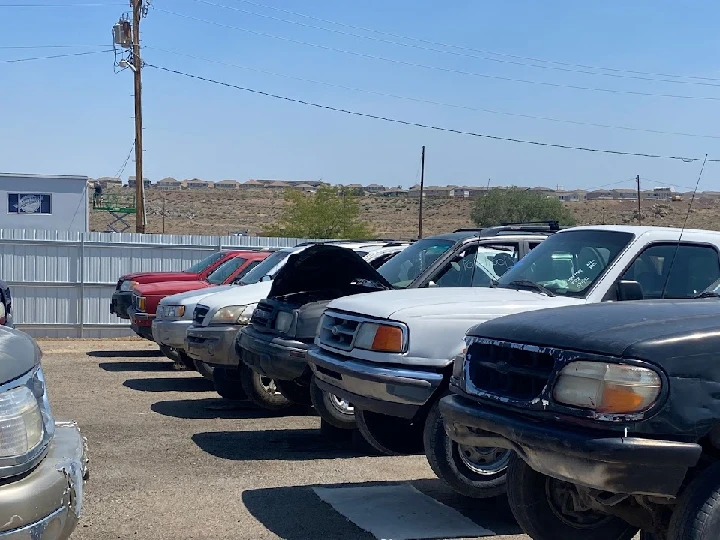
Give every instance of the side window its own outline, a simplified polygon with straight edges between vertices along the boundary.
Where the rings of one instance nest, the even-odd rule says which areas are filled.
[[[450,262],[443,267],[432,281],[436,287],[488,287],[517,262],[519,250],[517,244],[485,244],[468,246],[455,255]]]
[[[490,271],[490,275],[500,277],[504,274],[517,263],[519,256],[519,244],[510,243],[508,244],[484,244],[479,247],[477,259],[478,264]],[[482,286],[482,285],[473,283],[473,286]]]
[[[438,273],[431,283],[434,282],[434,286],[441,287],[468,287],[472,286],[473,276],[475,269],[475,261],[477,254],[477,246],[469,246],[457,253]]]
[[[642,288],[644,298],[651,299],[666,298],[675,299],[690,298],[700,293],[720,278],[720,262],[718,258],[718,253],[713,247],[700,245],[684,244],[678,248],[676,244],[662,244],[649,247],[639,255],[621,278],[623,280],[637,281]]]

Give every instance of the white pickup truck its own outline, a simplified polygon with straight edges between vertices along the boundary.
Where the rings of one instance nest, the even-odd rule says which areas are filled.
[[[328,305],[318,328],[314,346],[307,355],[316,383],[321,389],[353,404],[359,429],[371,445],[387,454],[416,452],[423,448],[435,473],[461,494],[474,497],[489,497],[503,492],[509,452],[501,449],[464,447],[448,439],[438,408],[439,399],[446,393],[453,368],[453,359],[463,351],[466,330],[480,323],[508,314],[567,305],[651,298],[691,298],[720,278],[720,232],[652,227],[618,226],[573,227],[556,233],[540,244],[501,277],[492,288],[473,288],[385,291],[336,299]]]

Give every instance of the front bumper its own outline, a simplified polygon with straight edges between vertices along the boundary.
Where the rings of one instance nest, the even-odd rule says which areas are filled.
[[[123,319],[131,319],[128,310],[131,306],[132,302],[132,291],[115,291],[112,296],[110,307],[110,313],[115,315]]]
[[[299,379],[310,374],[306,355],[310,345],[295,340],[283,339],[275,335],[258,332],[250,326],[246,326],[237,337],[240,349],[240,357],[244,363],[260,374],[270,378],[289,381]]]
[[[167,346],[176,349],[185,350],[185,339],[187,331],[192,326],[192,320],[186,319],[174,320],[154,319],[151,327],[153,340],[158,344]]]
[[[84,479],[87,475],[88,458],[85,440],[75,424],[57,422],[55,433],[47,454],[37,467],[28,474],[15,481],[11,478],[0,486],[0,507],[1,511],[0,528],[0,540],[66,540],[74,530],[82,512]]]
[[[240,360],[235,347],[235,339],[242,326],[238,325],[223,325],[203,327],[192,326],[188,328],[185,339],[184,348],[186,353],[194,360],[199,360],[213,367],[239,368]]]
[[[508,410],[493,409],[457,395],[450,395],[439,401],[449,437],[460,444],[471,446],[507,448],[513,450],[535,470],[548,476],[598,490],[622,494],[676,497],[689,468],[697,464],[702,451],[699,444],[619,436],[615,433],[601,432],[569,425],[552,424],[521,416]]]
[[[131,329],[138,335],[143,338],[153,341],[152,327],[151,325],[155,315],[151,315],[144,313],[135,311],[131,306],[128,310],[131,323],[130,324]]]
[[[317,384],[322,390],[336,395],[351,402],[356,408],[407,419],[414,418],[422,406],[428,402],[441,386],[446,375],[441,372],[424,369],[413,369],[403,366],[391,367],[379,366],[369,362],[333,354],[313,346],[308,352],[308,362],[315,376]]]

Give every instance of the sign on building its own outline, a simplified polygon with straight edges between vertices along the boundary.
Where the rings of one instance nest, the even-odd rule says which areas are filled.
[[[8,213],[21,214],[43,214],[48,215],[52,214],[52,194],[46,194],[10,193],[8,193]]]

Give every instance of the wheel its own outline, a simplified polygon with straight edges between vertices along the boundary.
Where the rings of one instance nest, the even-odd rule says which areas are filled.
[[[574,485],[548,477],[533,470],[523,460],[513,453],[508,464],[507,477],[507,489],[508,501],[513,515],[524,532],[534,540],[631,540],[639,530],[618,518],[588,508],[583,505]]]
[[[191,371],[196,371],[197,369],[193,359],[188,356],[184,351],[179,350],[175,350],[179,360],[187,369]]]
[[[275,411],[285,409],[294,404],[279,391],[274,380],[263,376],[243,364],[240,368],[240,380],[243,389],[248,399],[256,405],[265,409]]]
[[[203,362],[198,360],[194,360],[195,369],[205,378],[211,381],[214,381],[213,374],[214,368]]]
[[[679,497],[675,508],[671,517],[667,540],[706,540],[720,538],[720,463],[714,463],[691,482]]]
[[[349,402],[344,400],[333,394],[325,392],[317,385],[315,377],[313,375],[311,382],[309,391],[312,404],[319,416],[330,425],[342,429],[355,429],[357,428],[353,406]]]
[[[159,345],[159,348],[162,354],[167,358],[175,362],[179,361],[179,358],[177,350],[168,346],[164,345]]]
[[[356,409],[355,416],[358,428],[360,432],[370,445],[384,455],[404,455],[421,453],[423,444],[422,435],[422,427],[412,423],[408,420],[369,411]]]
[[[287,381],[275,380],[276,385],[281,394],[294,403],[302,405],[312,405],[308,386],[306,385],[300,384],[294,381]]]
[[[426,457],[434,473],[458,493],[467,497],[486,498],[497,496],[505,492],[507,466],[512,451],[499,448],[482,448],[459,445],[449,438],[445,430],[445,425],[439,409],[439,402],[436,402],[430,410],[423,433],[423,440]]]
[[[216,392],[222,397],[229,400],[245,400],[247,397],[243,389],[237,370],[228,370],[224,368],[215,368],[213,371],[213,384]]]

